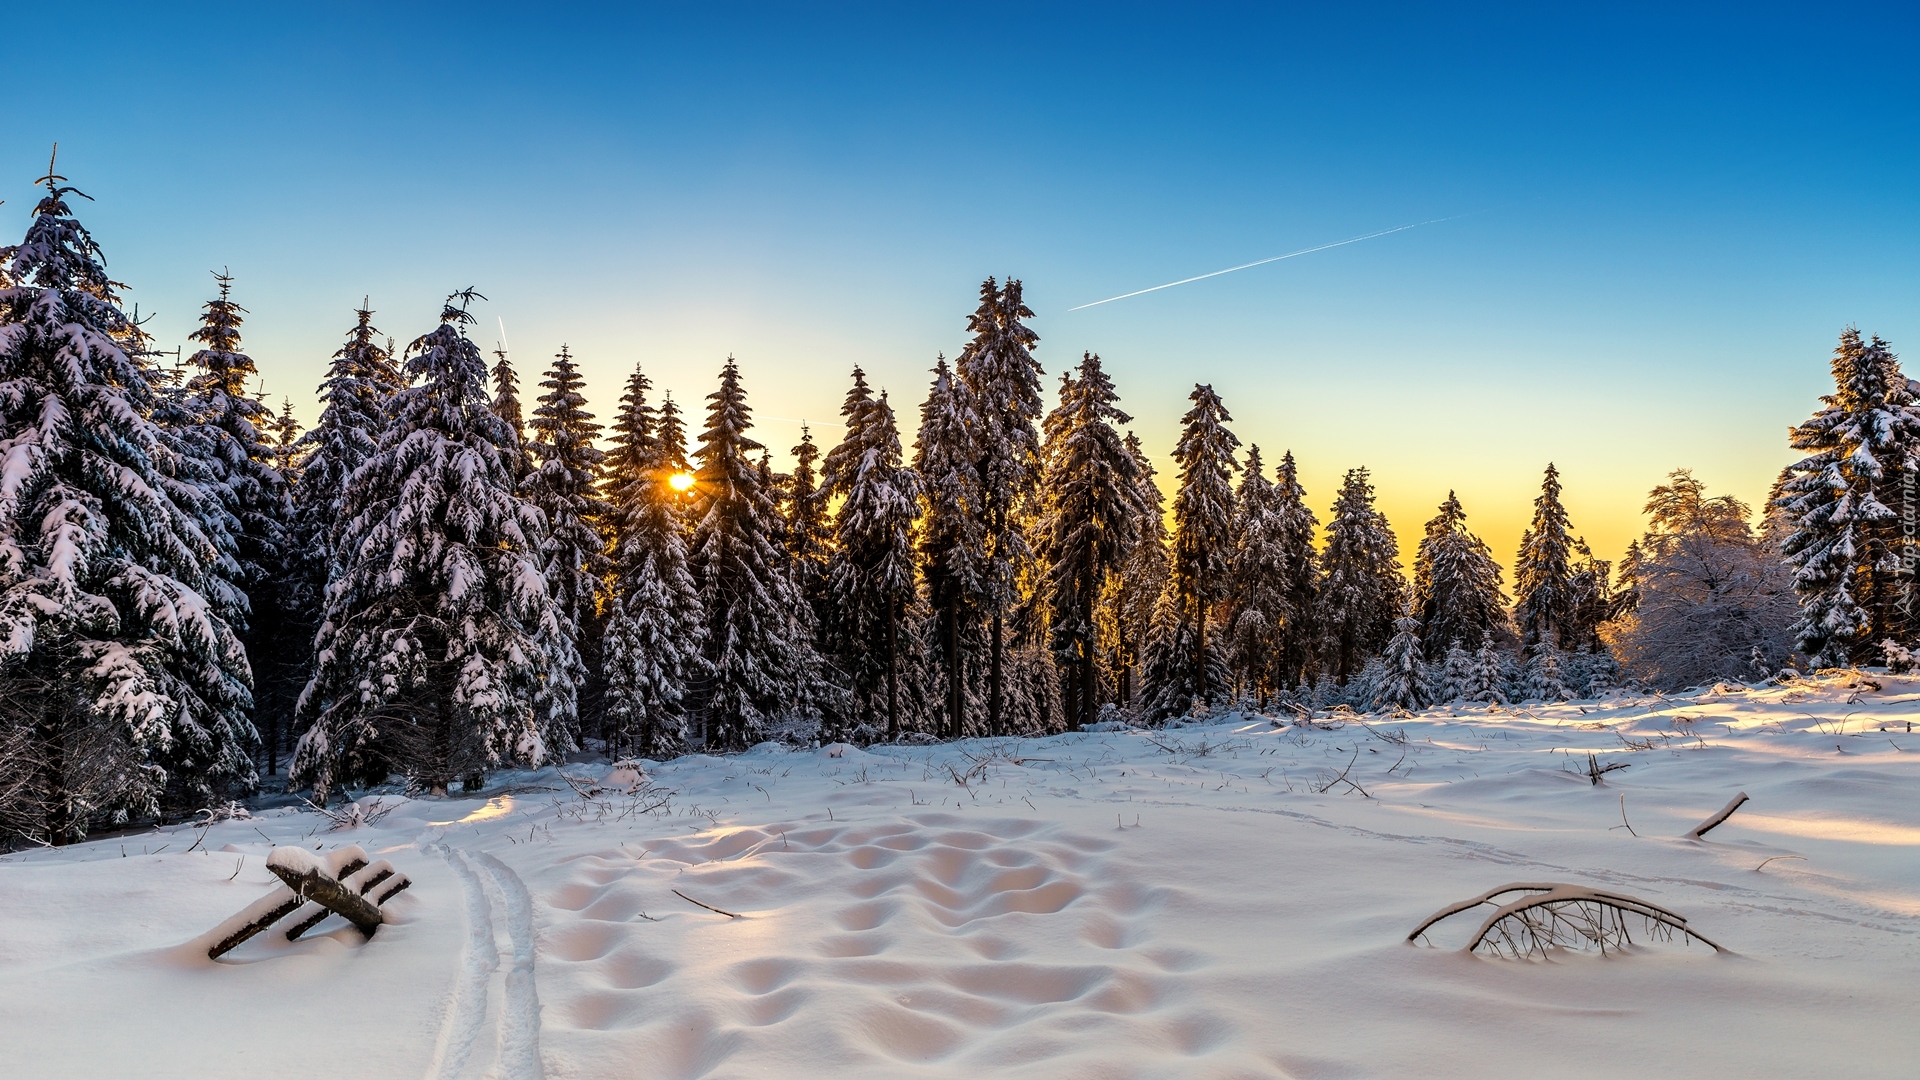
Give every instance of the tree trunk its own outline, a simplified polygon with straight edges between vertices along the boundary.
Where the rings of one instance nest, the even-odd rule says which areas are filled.
[[[1081,684],[1080,697],[1082,704],[1082,725],[1097,721],[1097,690],[1093,634],[1093,602],[1091,592],[1083,593],[1082,613],[1084,624],[1087,628],[1088,639],[1083,643],[1079,675]]]
[[[1197,690],[1196,696],[1203,700],[1208,698],[1206,651],[1206,609],[1204,583],[1204,567],[1196,567],[1195,583],[1196,655],[1195,683]]]
[[[956,605],[945,610],[946,630],[946,653],[948,684],[948,712],[951,738],[958,739],[964,737],[964,698],[959,641],[959,613]]]
[[[1002,722],[1003,694],[1002,672],[1003,646],[1003,615],[996,605],[991,627],[989,688],[989,734],[998,738],[1003,732]]]
[[[1079,662],[1077,656],[1062,675],[1063,691],[1062,695],[1064,711],[1063,722],[1067,731],[1074,730],[1080,714],[1079,693]]]
[[[898,600],[889,602],[888,617],[887,658],[888,719],[888,732],[891,739],[899,736],[899,703],[897,659],[898,633]]]

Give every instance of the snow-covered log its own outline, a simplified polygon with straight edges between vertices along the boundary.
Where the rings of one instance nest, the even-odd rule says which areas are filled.
[[[299,862],[293,859],[277,860],[270,856],[268,868],[295,892],[341,915],[370,937],[384,920],[379,908],[331,875],[318,860]],[[289,850],[305,853],[302,849],[276,849],[275,856]]]

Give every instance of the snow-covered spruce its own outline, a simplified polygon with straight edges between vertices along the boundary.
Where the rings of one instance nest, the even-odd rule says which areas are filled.
[[[978,430],[967,385],[954,376],[943,356],[937,359],[933,382],[922,408],[913,466],[923,481],[923,511],[917,537],[917,551],[937,637],[943,683],[941,733],[956,739],[966,733],[967,706],[966,645],[976,633],[978,613],[985,600],[987,575],[980,500],[979,454],[973,442]]]
[[[592,443],[601,427],[584,407],[583,381],[565,344],[541,384],[544,390],[535,409],[528,449],[538,465],[522,485],[522,494],[545,515],[547,526],[541,549],[544,572],[554,600],[556,636],[542,645],[547,653],[547,680],[538,705],[542,734],[551,752],[559,753],[576,748],[581,731],[578,702],[598,661],[601,599],[610,567],[602,527],[609,508],[596,491],[596,471],[604,455]]]
[[[868,393],[863,374],[856,366],[853,385],[842,411],[846,418],[846,437],[825,457],[823,492],[840,500],[834,519],[834,546],[827,565],[832,614],[831,635],[842,671],[850,678],[861,721],[871,726],[874,696],[884,692],[887,735],[900,734],[902,708],[900,682],[902,625],[917,597],[911,530],[919,514],[920,476],[904,464],[897,423],[884,391],[877,399]]]
[[[187,361],[194,374],[157,412],[188,460],[182,470],[217,498],[233,518],[238,584],[248,599],[241,633],[253,668],[256,724],[265,727],[276,750],[287,729],[285,721],[305,677],[305,648],[311,638],[311,620],[300,610],[287,529],[293,511],[289,484],[279,467],[281,456],[275,442],[281,421],[247,384],[259,377],[255,361],[242,350],[241,332],[245,311],[231,297],[232,276],[217,271],[218,296],[203,306],[200,324],[189,338],[201,346]]]
[[[371,323],[373,312],[363,303],[342,347],[333,356],[327,373],[317,390],[322,409],[315,426],[300,437],[298,447],[303,459],[300,480],[295,490],[295,508],[290,541],[300,563],[300,587],[310,594],[315,607],[323,600],[325,586],[338,568],[334,538],[339,529],[350,477],[374,453],[385,424],[385,410],[391,398],[407,384],[392,360],[391,345]]]
[[[614,447],[603,463],[603,487],[610,505],[613,577],[604,649],[608,738],[614,748],[661,761],[685,752],[687,743],[687,699],[691,681],[704,672],[705,621],[700,595],[687,561],[688,524],[669,479],[678,472],[675,451],[666,441],[646,396],[651,384],[638,367],[629,379],[614,429]]]
[[[1506,633],[1509,622],[1500,566],[1485,543],[1465,527],[1466,514],[1451,490],[1438,515],[1428,522],[1416,557],[1413,586],[1413,612],[1421,622],[1421,632],[1429,659],[1438,657],[1454,646],[1471,646],[1488,633]]]
[[[1067,679],[1064,725],[1068,730],[1096,721],[1099,697],[1097,604],[1138,539],[1142,506],[1139,465],[1116,427],[1132,420],[1117,406],[1118,396],[1097,354],[1085,353],[1075,376],[1063,379],[1059,405],[1048,418],[1050,451],[1044,485],[1045,505],[1037,544],[1045,569],[1043,592],[1051,624],[1049,644]]]
[[[1194,404],[1183,418],[1182,434],[1173,454],[1181,469],[1173,507],[1174,529],[1170,573],[1147,648],[1143,693],[1147,718],[1155,720],[1186,714],[1196,701],[1210,707],[1228,700],[1231,685],[1222,641],[1208,633],[1218,606],[1228,592],[1235,496],[1231,483],[1238,438],[1223,425],[1232,418],[1210,385],[1196,384],[1188,399]]]
[[[972,337],[956,361],[956,375],[965,386],[972,414],[971,444],[978,481],[971,510],[976,519],[981,547],[982,606],[988,621],[988,731],[997,735],[1006,731],[1005,688],[1008,614],[1020,600],[1019,578],[1032,556],[1022,513],[1034,496],[1042,466],[1036,422],[1042,414],[1041,367],[1031,354],[1039,336],[1024,324],[1034,314],[1024,303],[1022,282],[1010,278],[1001,287],[990,277],[981,286],[979,306],[968,322]]]
[[[1395,633],[1380,661],[1380,669],[1371,687],[1372,705],[1381,710],[1407,709],[1416,711],[1431,703],[1428,672],[1425,664],[1419,635],[1420,623],[1416,617],[1404,616],[1394,621]]]
[[[316,672],[301,698],[299,716],[307,725],[291,767],[295,781],[310,784],[321,799],[342,782],[376,780],[398,771],[433,792],[506,761],[538,763],[547,753],[533,707],[546,678],[543,644],[558,635],[557,619],[540,563],[543,515],[516,494],[511,458],[518,445],[510,428],[490,407],[484,360],[464,331],[475,292],[468,290],[449,297],[438,328],[410,344],[405,367],[416,383],[395,396],[377,451],[354,475],[345,498],[339,548],[342,571],[328,590],[326,611],[316,641]]]
[[[1275,693],[1291,689],[1293,682],[1284,671],[1283,632],[1290,619],[1288,608],[1288,558],[1280,515],[1276,511],[1274,486],[1265,476],[1259,446],[1250,446],[1237,498],[1233,528],[1234,548],[1229,571],[1230,583],[1226,628],[1239,692],[1264,709]]]
[[[796,463],[781,492],[781,505],[787,524],[785,539],[790,573],[819,625],[824,626],[829,621],[831,601],[828,591],[828,560],[834,543],[829,503],[830,492],[820,479],[818,468],[822,452],[811,436],[810,427],[803,423],[800,443],[791,449]]]
[[[232,586],[230,516],[212,493],[174,475],[180,449],[147,416],[157,402],[141,360],[128,351],[141,337],[124,312],[95,242],[69,210],[70,189],[50,172],[22,243],[0,249],[0,755],[1,829],[59,845],[84,835],[91,822],[153,816],[166,796],[184,807],[206,806],[216,793],[248,789],[255,782],[248,665],[235,627],[246,601]]]
[[[1911,382],[1901,373],[1896,356],[1877,334],[1867,341],[1852,326],[1843,331],[1831,363],[1836,392],[1822,397],[1824,407],[1791,433],[1790,445],[1807,456],[1787,469],[1775,504],[1785,510],[1792,530],[1783,543],[1786,560],[1793,569],[1802,612],[1796,628],[1799,649],[1818,667],[1872,663],[1880,640],[1912,640],[1916,621],[1904,599],[1913,586],[1914,539],[1902,531],[1902,518],[1896,510],[1904,484],[1911,490],[1920,452],[1920,412]]]
[[[736,363],[730,356],[721,372],[721,386],[711,395],[707,426],[701,434],[695,489],[698,519],[689,559],[700,590],[707,626],[705,649],[707,672],[699,705],[709,747],[740,750],[763,738],[768,721],[785,712],[820,714],[838,706],[837,693],[823,678],[809,610],[783,565],[785,555],[772,538],[777,510],[758,464],[748,456],[763,447],[745,434],[753,425]]]
[[[1164,496],[1154,479],[1156,472],[1134,433],[1129,432],[1123,444],[1136,469],[1136,513],[1133,531],[1136,539],[1124,556],[1117,575],[1103,596],[1099,619],[1119,706],[1131,710],[1137,703],[1142,672],[1157,605],[1171,570],[1165,522]]]
[[[1289,450],[1277,468],[1272,494],[1274,523],[1272,527],[1282,566],[1286,618],[1279,631],[1277,687],[1303,685],[1318,653],[1320,639],[1318,558],[1313,541],[1319,529],[1318,519],[1306,502],[1306,494],[1298,479],[1297,466]]]
[[[1403,607],[1404,580],[1401,576],[1397,541],[1384,515],[1377,509],[1367,468],[1348,470],[1326,528],[1327,540],[1321,558],[1319,622],[1324,636],[1323,666],[1328,673],[1341,683],[1357,673],[1367,658],[1377,654],[1394,634],[1393,624]]]

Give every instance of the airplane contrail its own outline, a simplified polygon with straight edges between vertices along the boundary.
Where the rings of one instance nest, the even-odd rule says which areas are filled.
[[[1438,223],[1467,216],[1463,214],[1399,226],[1335,242],[1307,248],[1208,273],[1107,298],[1067,309],[1075,311],[1161,290],[1315,252],[1322,251],[1408,230],[1428,224]]]

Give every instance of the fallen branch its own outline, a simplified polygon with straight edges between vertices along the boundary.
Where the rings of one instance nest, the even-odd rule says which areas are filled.
[[[1723,808],[1687,834],[1687,838],[1699,840],[1708,832],[1724,822],[1743,804],[1750,798],[1746,793],[1741,792]]]
[[[1756,867],[1754,872],[1759,872],[1769,863],[1773,861],[1784,860],[1795,860],[1806,861],[1805,857],[1794,855],[1782,855],[1768,858]]]
[[[1481,950],[1518,959],[1531,955],[1547,956],[1549,950],[1595,946],[1603,953],[1633,945],[1626,920],[1629,915],[1644,920],[1649,938],[1670,939],[1677,930],[1685,940],[1698,940],[1719,952],[1726,950],[1689,927],[1684,917],[1647,901],[1630,896],[1564,883],[1512,883],[1442,909],[1416,927],[1405,940],[1416,941],[1437,922],[1487,903],[1497,908],[1482,924],[1464,951],[1473,952]],[[1495,899],[1513,893],[1528,894],[1503,903]]]
[[[687,901],[705,909],[735,919],[741,918],[741,915],[711,906],[687,896],[676,889],[672,889],[675,895]]]

